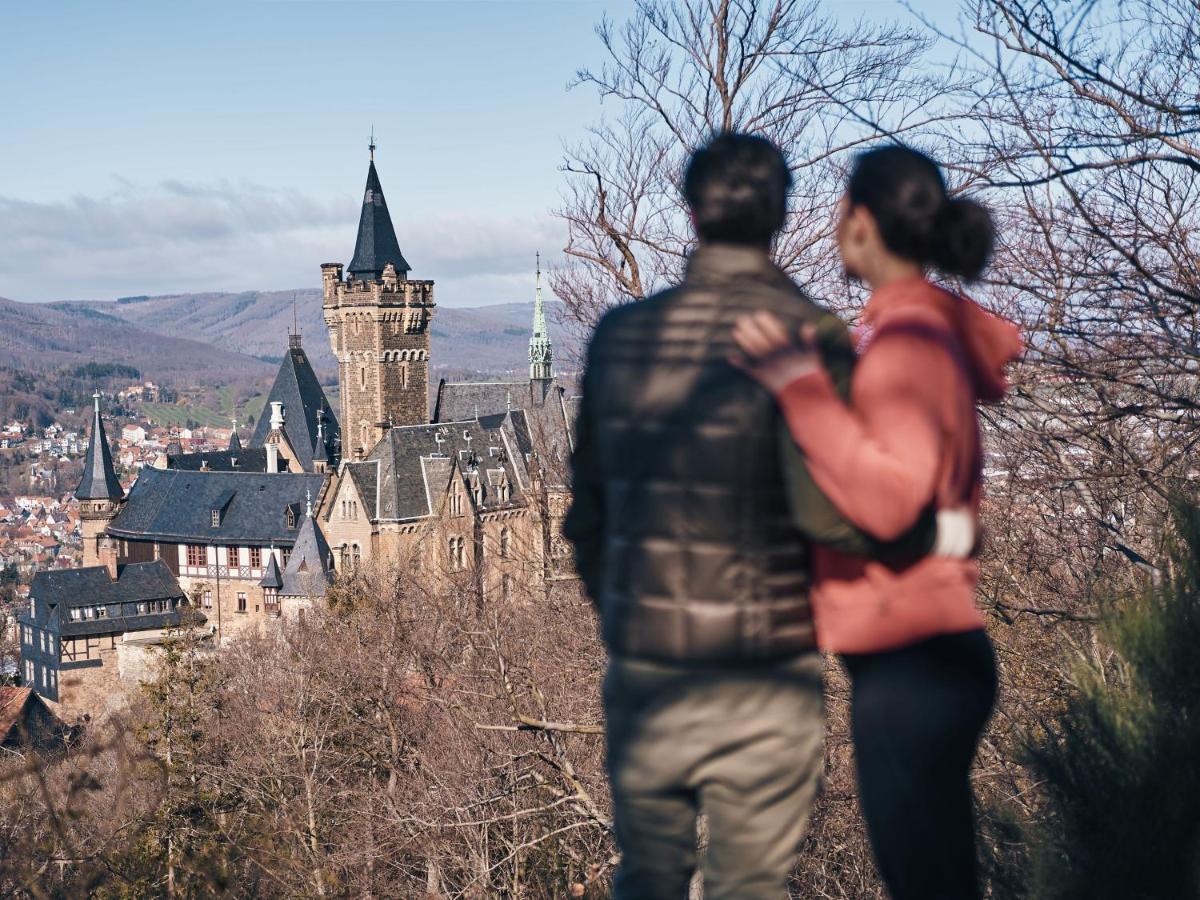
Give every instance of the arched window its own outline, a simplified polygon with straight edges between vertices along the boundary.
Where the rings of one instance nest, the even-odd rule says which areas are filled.
[[[506,526],[501,529],[499,543],[499,555],[501,559],[508,559],[511,551],[511,530]]]
[[[359,546],[356,542],[352,547],[352,565],[356,568],[358,567],[361,561],[361,551]]]
[[[367,387],[367,371],[366,367],[360,367],[360,386],[364,391]]]
[[[350,549],[346,543],[340,546],[340,563],[339,567],[343,573],[350,569]]]

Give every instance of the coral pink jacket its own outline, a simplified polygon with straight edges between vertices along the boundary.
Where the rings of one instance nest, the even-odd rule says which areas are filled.
[[[873,334],[855,369],[849,406],[841,400],[823,369],[793,380],[777,396],[792,435],[806,455],[813,479],[843,514],[878,539],[894,539],[908,530],[932,500],[940,510],[964,508],[977,518],[980,501],[982,458],[976,402],[999,400],[1007,390],[1002,368],[1020,353],[1021,341],[1015,325],[921,278],[890,284],[872,295],[864,316]],[[979,569],[976,560],[930,556],[901,569],[821,548],[815,550],[813,607],[818,639],[823,649],[848,653],[876,652],[904,646],[935,635],[973,630],[984,626],[974,598]]]

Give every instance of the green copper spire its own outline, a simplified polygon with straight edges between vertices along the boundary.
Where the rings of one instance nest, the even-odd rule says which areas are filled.
[[[541,288],[540,267],[540,251],[537,256],[534,320],[532,333],[529,346],[530,374],[531,380],[549,381],[553,378],[552,365],[553,355],[546,320]]]

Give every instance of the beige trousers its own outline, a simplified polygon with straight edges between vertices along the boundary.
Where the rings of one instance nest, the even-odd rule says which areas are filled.
[[[622,858],[615,877],[614,896],[618,900],[684,900],[698,863],[702,873],[705,900],[786,898],[786,881],[807,824],[823,768],[823,727],[822,659],[814,652],[784,662],[725,668],[670,665],[618,658],[611,663],[604,684],[608,739],[608,768],[613,797],[615,829]],[[708,845],[701,860],[697,850],[697,821],[702,812],[707,818]]]

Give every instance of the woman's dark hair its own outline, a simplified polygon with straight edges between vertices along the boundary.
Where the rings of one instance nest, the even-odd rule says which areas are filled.
[[[949,197],[940,167],[926,155],[904,146],[890,145],[863,152],[856,159],[850,175],[847,191],[850,204],[864,206],[874,217],[885,245],[897,255],[970,280],[977,279],[987,266],[994,246],[995,232],[991,217],[986,208],[971,199]]]
[[[685,172],[684,193],[693,214],[698,235],[707,241],[766,246],[784,223],[788,190],[791,185],[791,174],[782,152],[771,142],[760,137],[737,133],[726,133],[718,136],[694,153]]]

